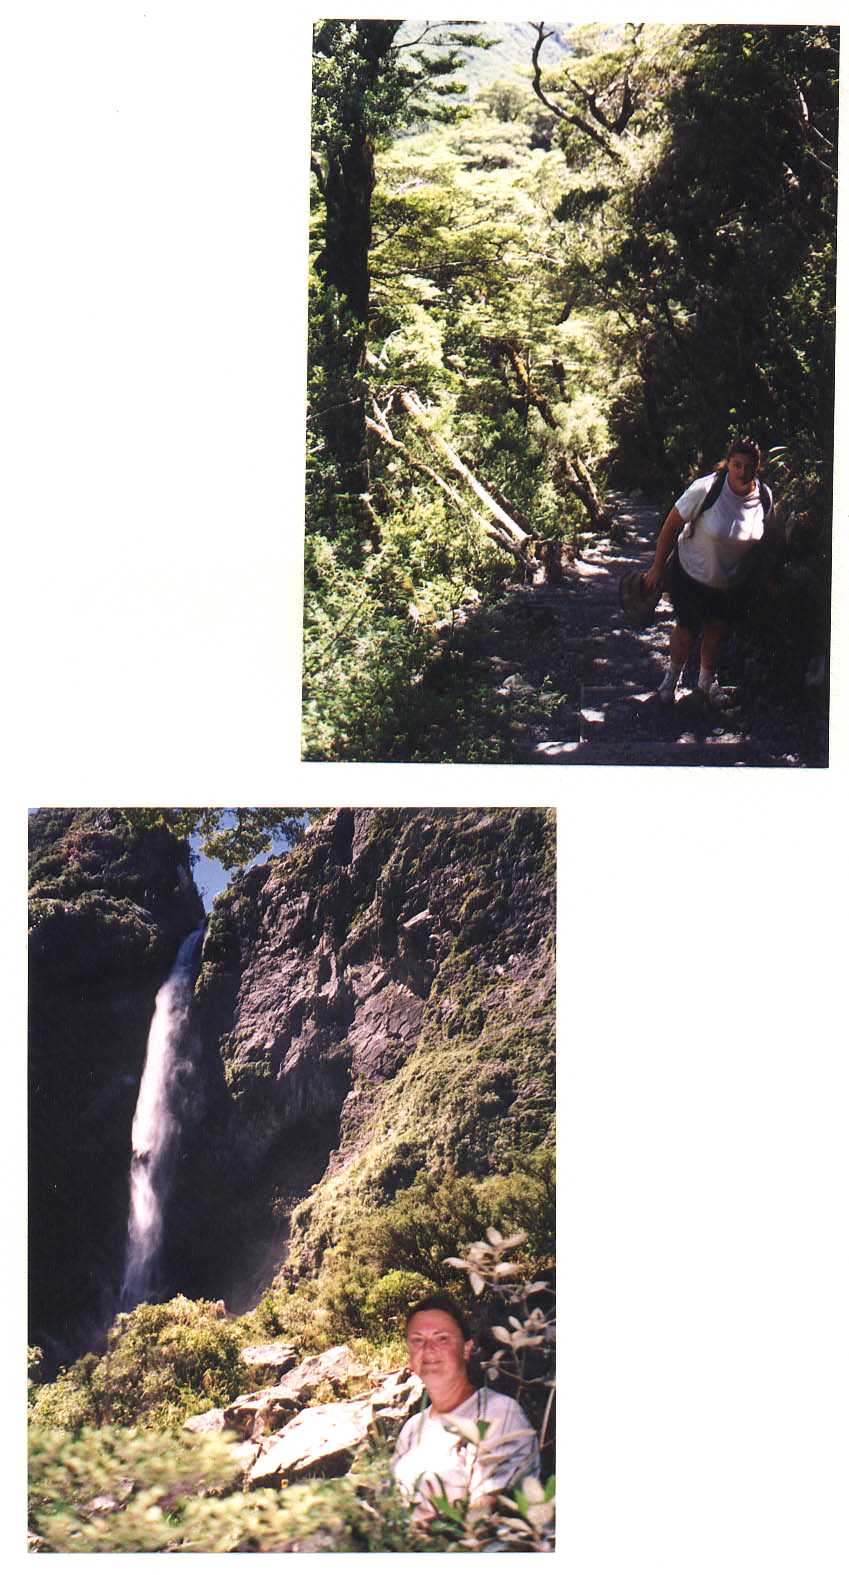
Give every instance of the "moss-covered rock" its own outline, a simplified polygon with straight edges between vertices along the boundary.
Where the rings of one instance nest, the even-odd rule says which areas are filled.
[[[211,1294],[214,1285],[245,1306],[257,1299],[262,1274],[286,1256],[303,1272],[314,1270],[353,1212],[383,1207],[424,1169],[484,1176],[510,1165],[510,1155],[551,1138],[554,1106],[554,823],[544,811],[526,810],[339,811],[328,814],[291,853],[237,879],[216,903],[207,936],[196,996],[208,1056],[219,1063],[215,1112],[204,1125],[204,1144],[187,1161],[175,1205],[189,1218],[192,1201],[202,1197],[208,1206],[208,1229],[193,1237],[198,1274],[194,1294]]]

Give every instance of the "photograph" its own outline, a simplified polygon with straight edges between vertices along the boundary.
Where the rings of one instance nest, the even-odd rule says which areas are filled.
[[[832,486],[835,365],[839,28],[822,24],[341,20],[316,21],[313,32],[302,756],[305,761],[825,767],[828,763]]]
[[[270,0],[14,0],[3,9],[4,249],[4,803],[2,853],[6,1132],[4,1349],[10,1412],[2,1514],[4,1569],[39,1555],[294,1554],[557,1554],[571,1575],[847,1575],[848,1292],[845,1007],[848,534],[846,204],[837,202],[839,144],[849,133],[835,14],[806,19],[785,2],[616,21],[580,4],[569,21],[517,21],[497,2],[463,20],[390,19],[359,1],[336,17]]]
[[[30,812],[29,1296],[30,1550],[38,1552],[552,1552],[555,1508],[555,813],[538,809],[40,809]]]

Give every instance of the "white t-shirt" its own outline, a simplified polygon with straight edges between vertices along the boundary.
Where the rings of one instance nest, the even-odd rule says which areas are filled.
[[[540,1463],[537,1436],[516,1400],[487,1389],[479,1389],[448,1414],[435,1414],[431,1405],[407,1421],[398,1436],[392,1469],[402,1491],[410,1498],[441,1491],[438,1477],[448,1499],[475,1498],[502,1490],[519,1477],[539,1473]],[[479,1421],[489,1422],[482,1445],[476,1447],[472,1442],[447,1429],[442,1423],[459,1418],[473,1426]]]
[[[683,569],[694,580],[720,590],[730,589],[737,579],[742,562],[750,548],[763,539],[765,523],[758,485],[746,498],[733,492],[727,477],[715,502],[699,516],[694,525],[687,524],[678,539],[678,554]],[[691,521],[706,497],[715,479],[713,474],[694,480],[674,505],[686,523]]]

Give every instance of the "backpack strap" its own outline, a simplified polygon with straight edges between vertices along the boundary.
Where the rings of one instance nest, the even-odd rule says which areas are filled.
[[[702,503],[689,523],[694,526],[699,517],[716,502],[724,485],[727,473],[725,469],[720,469],[716,473],[709,489]]]
[[[668,564],[677,549],[677,542],[688,530],[691,536],[698,520],[705,511],[715,503],[724,485],[726,473],[725,469],[721,469],[716,472],[713,480],[704,499],[691,519],[685,522],[667,561]]]

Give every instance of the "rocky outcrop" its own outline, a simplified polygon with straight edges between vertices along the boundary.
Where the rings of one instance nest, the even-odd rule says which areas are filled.
[[[334,1239],[346,1208],[380,1205],[427,1164],[486,1174],[506,1147],[545,1136],[553,1118],[553,820],[540,811],[338,811],[325,815],[290,854],[244,873],[216,902],[207,932],[196,996],[201,1032],[217,1080],[201,1142],[188,1151],[175,1190],[175,1229],[180,1228],[197,1277],[193,1294],[224,1294],[233,1309],[250,1306],[288,1253],[291,1213],[301,1203],[297,1246],[306,1264]],[[196,1210],[199,1198],[208,1210],[206,1229]]]
[[[308,1404],[320,1386],[327,1385],[334,1389],[367,1376],[368,1369],[355,1361],[348,1347],[338,1346],[306,1359],[291,1370],[276,1384],[251,1394],[239,1396],[224,1409],[222,1421],[224,1427],[239,1433],[242,1437],[255,1439],[271,1432],[285,1420],[294,1416]]]
[[[163,829],[132,833],[114,811],[40,810],[30,816],[30,1042],[29,1065],[30,1214],[30,1340],[45,1347],[45,1371],[76,1354],[101,1332],[111,1316],[122,1263],[126,1230],[131,1126],[156,992],[171,968],[181,939],[202,921],[203,907],[191,877],[188,847]]]
[[[338,1476],[348,1472],[356,1454],[375,1429],[394,1439],[404,1422],[424,1400],[421,1381],[406,1369],[371,1375],[355,1361],[349,1349],[341,1345],[307,1359],[291,1371],[281,1383],[238,1398],[229,1405],[189,1418],[184,1426],[194,1433],[227,1433],[235,1438],[234,1445],[249,1488],[276,1487],[310,1476]],[[357,1379],[369,1379],[366,1388],[354,1397],[309,1404],[320,1383],[338,1391]]]

